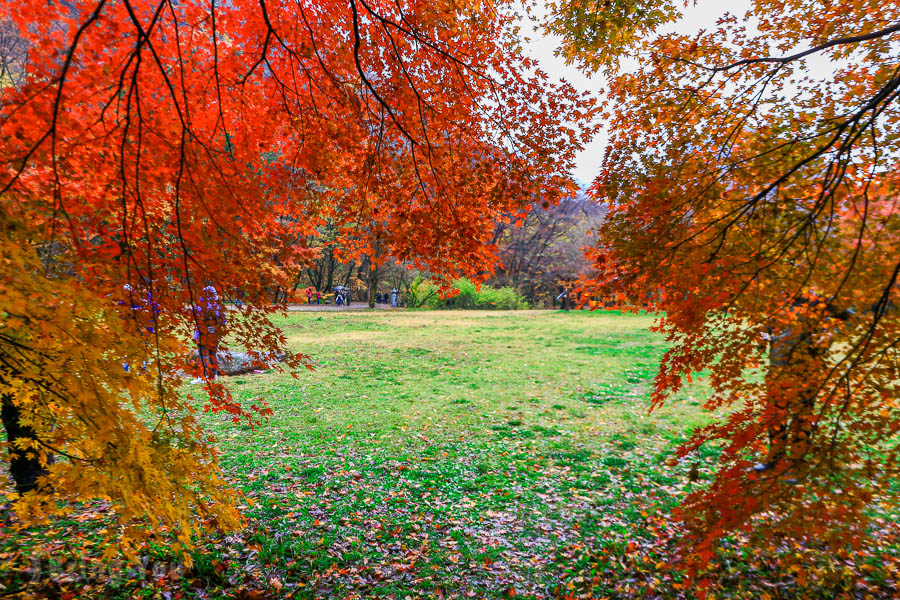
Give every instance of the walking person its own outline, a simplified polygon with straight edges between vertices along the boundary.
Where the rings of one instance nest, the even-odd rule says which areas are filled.
[[[193,384],[216,379],[218,372],[218,366],[217,355],[219,343],[224,336],[226,322],[225,309],[219,299],[216,289],[212,286],[207,286],[201,290],[201,294],[193,308],[193,314],[195,321],[194,339],[198,346],[198,353],[202,378],[193,379]]]
[[[129,305],[132,312],[132,318],[136,320],[139,324],[139,333],[141,337],[152,336],[155,332],[156,319],[160,313],[160,308],[157,302],[153,301],[152,291],[144,291],[138,292],[129,284],[124,284],[123,289],[128,296],[128,300],[123,300],[118,303],[121,305]],[[130,365],[128,361],[122,362],[123,368],[126,372],[130,372]],[[142,361],[141,372],[146,371],[147,361]],[[145,348],[149,349],[150,345],[149,341],[145,342]]]
[[[316,301],[317,305],[321,305],[322,301],[322,293],[320,290],[316,290],[315,295],[316,297]]]
[[[568,309],[567,305],[568,293],[568,289],[566,286],[561,293],[557,296],[556,300],[561,301],[561,310],[567,311]]]

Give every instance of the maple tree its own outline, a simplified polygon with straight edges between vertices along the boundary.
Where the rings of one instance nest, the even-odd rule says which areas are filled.
[[[698,431],[678,452],[685,460],[704,443],[719,443],[722,451],[715,482],[694,492],[680,508],[688,530],[684,557],[696,568],[709,560],[720,538],[735,531],[746,531],[756,543],[772,548],[786,540],[857,547],[864,543],[872,514],[896,505],[900,315],[898,311],[898,157],[900,153],[900,73],[895,52],[900,28],[900,3],[863,1],[755,0],[745,16],[722,15],[715,27],[688,35],[659,28],[677,18],[681,2],[611,2],[601,6],[576,0],[556,3],[548,27],[565,36],[562,54],[588,69],[603,71],[610,83],[607,105],[611,136],[603,167],[591,190],[610,210],[590,255],[597,273],[583,284],[587,296],[640,298],[651,292],[662,315],[657,326],[673,345],[662,361],[651,403],[661,405],[697,373],[705,372],[711,391],[704,405],[721,417]]]
[[[113,532],[126,551],[148,531],[170,530],[184,546],[205,527],[232,528],[240,523],[235,496],[217,470],[217,451],[194,417],[198,404],[254,424],[269,411],[263,402],[242,406],[217,381],[205,381],[205,400],[181,392],[181,369],[191,348],[201,290],[210,284],[233,311],[227,321],[229,345],[248,349],[261,360],[284,347],[284,335],[269,319],[272,290],[286,289],[319,250],[305,244],[325,222],[357,243],[350,258],[393,256],[449,278],[489,272],[496,256],[488,241],[496,214],[525,211],[532,197],[554,199],[573,191],[566,170],[585,137],[593,103],[564,85],[554,85],[520,52],[513,7],[510,3],[348,1],[344,2],[113,0],[50,3],[27,0],[3,5],[27,51],[24,70],[22,81],[5,87],[0,98],[0,191],[2,323],[0,327],[0,391],[20,497],[15,510],[25,526],[67,509],[70,503],[98,498],[113,505],[123,530]],[[285,369],[310,366],[306,356],[288,355]]]

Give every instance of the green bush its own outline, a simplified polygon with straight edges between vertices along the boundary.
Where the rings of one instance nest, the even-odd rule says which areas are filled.
[[[477,296],[476,300],[477,308],[518,309],[525,309],[529,307],[526,301],[515,288],[509,287],[494,288],[482,287],[481,291]]]
[[[453,287],[459,290],[459,295],[442,299],[438,293],[438,287],[433,282],[417,277],[409,287],[408,298],[408,306],[412,308],[427,308],[432,309],[447,308],[470,309],[494,309],[505,310],[529,308],[528,304],[516,289],[511,287],[493,288],[486,286],[482,286],[480,291],[477,290],[475,284],[467,279],[459,279],[453,282]]]
[[[429,280],[424,279],[420,274],[410,283],[407,293],[407,301],[406,305],[411,308],[437,308],[436,304],[440,299],[438,293],[438,287],[434,283]]]

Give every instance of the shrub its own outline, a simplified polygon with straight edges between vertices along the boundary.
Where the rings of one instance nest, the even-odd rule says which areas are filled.
[[[480,291],[476,289],[475,284],[466,278],[455,280],[452,286],[460,292],[455,296],[442,299],[438,293],[438,286],[431,281],[417,277],[409,287],[408,298],[408,306],[414,308],[427,308],[431,309],[446,308],[473,309],[496,309],[503,310],[526,309],[530,307],[517,289],[510,287],[493,288],[482,286]]]

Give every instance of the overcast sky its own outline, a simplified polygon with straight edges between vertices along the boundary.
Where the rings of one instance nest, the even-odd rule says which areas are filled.
[[[601,76],[587,77],[574,66],[566,66],[563,60],[554,56],[554,52],[558,46],[558,38],[536,32],[531,35],[531,42],[526,45],[526,52],[540,63],[542,69],[549,74],[563,78],[579,90],[589,91],[595,94],[602,94],[605,84]],[[715,25],[716,19],[726,12],[741,16],[745,13],[751,0],[698,0],[697,4],[684,11],[684,19],[666,29],[686,33],[695,32],[702,28],[710,28]],[[588,185],[599,172],[603,150],[609,134],[602,130],[578,157],[573,174],[582,185]]]

